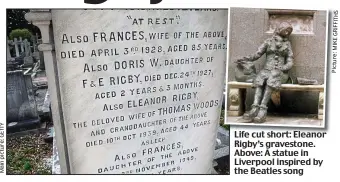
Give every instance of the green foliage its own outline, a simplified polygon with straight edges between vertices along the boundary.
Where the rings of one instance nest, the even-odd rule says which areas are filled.
[[[31,134],[23,136],[9,136],[7,139],[7,153],[6,151],[7,159],[7,170],[6,170],[8,174],[52,174],[52,168],[51,170],[52,164],[48,159],[52,158],[53,149],[52,144],[48,143],[49,144],[41,144],[37,141],[40,141],[42,136],[46,136],[39,134]]]
[[[229,125],[224,124],[225,110],[221,110],[220,121],[220,126],[221,126],[227,130],[229,130]]]
[[[222,109],[220,115],[220,125],[221,127],[224,123],[225,110]]]
[[[227,130],[231,129],[230,128],[230,125],[228,125],[225,124],[221,126]]]
[[[12,30],[9,35],[9,39],[12,40],[15,38],[19,39],[19,37],[22,37],[23,40],[26,39],[29,41],[31,40],[32,34],[28,29],[14,29],[16,30]]]
[[[40,31],[38,27],[28,22],[25,18],[25,14],[29,12],[31,10],[27,9],[7,9],[7,29],[7,33],[8,37],[9,35],[12,30],[19,29],[27,29],[31,31],[33,35],[39,34],[40,36]]]
[[[6,158],[7,162],[8,163],[13,160],[14,156],[15,158],[15,153],[12,151],[7,151],[7,160]]]
[[[24,170],[28,171],[31,170],[32,167],[29,161],[26,161],[24,164]]]
[[[51,171],[50,170],[45,168],[43,168],[39,169],[41,168],[37,169],[37,170],[36,174],[47,175],[51,174]]]

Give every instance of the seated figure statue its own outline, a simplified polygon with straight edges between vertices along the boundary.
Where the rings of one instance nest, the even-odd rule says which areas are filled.
[[[251,61],[255,61],[259,59],[262,55],[266,54],[266,59],[264,67],[256,76],[253,82],[253,88],[255,88],[255,92],[254,101],[252,105],[251,110],[245,113],[242,117],[248,122],[252,122],[261,123],[265,122],[266,117],[267,113],[267,105],[271,97],[272,91],[280,89],[282,83],[284,83],[289,79],[288,72],[293,66],[293,54],[290,41],[288,39],[293,30],[292,26],[288,23],[284,22],[274,31],[274,35],[270,38],[264,41],[264,43],[260,46],[255,54],[237,60],[237,62]]]

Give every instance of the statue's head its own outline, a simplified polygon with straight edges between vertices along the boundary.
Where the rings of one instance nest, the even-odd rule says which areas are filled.
[[[293,27],[287,22],[283,22],[283,24],[282,22],[276,30],[275,33],[281,36],[281,37],[285,37],[286,38],[292,33],[293,29]]]

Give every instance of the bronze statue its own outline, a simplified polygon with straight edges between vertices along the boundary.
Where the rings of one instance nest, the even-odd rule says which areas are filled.
[[[247,112],[242,117],[249,122],[253,121],[259,123],[265,122],[266,117],[267,113],[267,105],[271,97],[272,91],[280,89],[282,83],[286,83],[289,77],[287,72],[293,67],[293,54],[290,41],[288,39],[293,30],[292,26],[288,23],[282,23],[275,31],[273,36],[265,41],[258,49],[258,51],[254,54],[237,60],[237,63],[241,63],[247,61],[252,62],[257,60],[264,54],[266,54],[266,60],[264,68],[257,74],[253,82],[253,87],[256,89],[254,99],[251,110]]]

